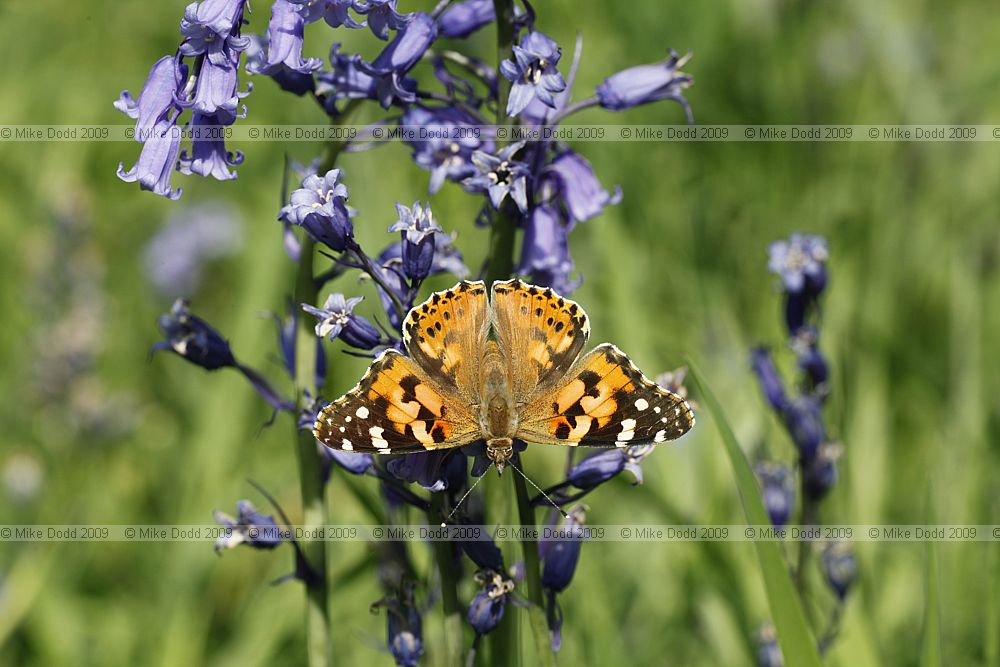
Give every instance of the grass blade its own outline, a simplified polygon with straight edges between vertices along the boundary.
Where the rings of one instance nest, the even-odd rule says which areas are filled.
[[[815,641],[809,628],[777,542],[769,541],[756,541],[755,547],[760,565],[773,622],[776,629],[785,664],[806,667],[822,667]],[[697,386],[700,398],[716,424],[733,468],[742,503],[748,522],[753,525],[770,525],[770,521],[759,492],[757,482],[749,463],[740,447],[720,405],[695,364],[687,360],[691,376]]]

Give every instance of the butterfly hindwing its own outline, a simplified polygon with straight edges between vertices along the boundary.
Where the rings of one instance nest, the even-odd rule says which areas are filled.
[[[410,357],[443,387],[454,390],[459,397],[470,398],[478,395],[480,354],[488,332],[489,320],[485,284],[480,281],[472,282],[462,281],[450,289],[432,294],[427,300],[410,311],[403,324],[404,343]]]
[[[509,380],[514,398],[519,405],[528,405],[551,384],[559,381],[573,366],[587,342],[589,327],[587,316],[579,305],[554,293],[551,289],[529,285],[517,279],[493,283],[491,305],[493,313],[493,324],[497,338],[510,366]]]
[[[346,451],[390,454],[417,452],[465,445],[479,436],[479,426],[461,402],[451,399],[448,392],[436,385],[414,361],[393,350],[386,350],[375,360],[357,386],[342,397],[321,409],[314,426],[314,435],[327,446]]]
[[[644,376],[618,348],[610,344],[602,344],[582,358],[566,376],[565,381],[528,406],[521,417],[518,437],[530,442],[604,447],[623,446],[676,439],[688,431],[694,424],[694,415],[685,399],[659,387]]]

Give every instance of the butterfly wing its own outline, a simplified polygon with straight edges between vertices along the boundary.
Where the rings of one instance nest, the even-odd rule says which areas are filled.
[[[565,377],[565,382],[535,398],[521,414],[517,437],[527,441],[545,444],[578,445],[604,447],[623,446],[676,439],[693,427],[694,417],[689,405],[683,398],[658,386],[644,376],[618,348],[610,344],[602,344],[582,358]]]
[[[466,445],[479,437],[479,426],[461,401],[456,401],[411,359],[391,349],[382,353],[371,365],[359,383],[349,392],[321,410],[314,425],[315,437],[331,448],[348,451],[388,454],[410,453]]]
[[[488,333],[489,321],[485,284],[481,281],[462,281],[450,289],[432,294],[425,302],[411,309],[403,324],[404,343],[410,357],[443,388],[452,392],[466,404],[478,403],[479,387],[479,363]]]
[[[508,374],[515,401],[523,408],[531,405],[536,397],[552,385],[559,382],[574,365],[586,343],[589,335],[589,324],[586,314],[579,305],[554,293],[551,289],[529,285],[517,279],[493,283],[491,303],[493,324],[502,352],[511,366]]]

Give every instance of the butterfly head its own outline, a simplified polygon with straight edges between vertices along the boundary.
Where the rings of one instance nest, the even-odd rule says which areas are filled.
[[[507,463],[513,455],[513,442],[511,438],[493,438],[487,441],[486,452],[487,456],[496,466],[499,474],[501,475]]]

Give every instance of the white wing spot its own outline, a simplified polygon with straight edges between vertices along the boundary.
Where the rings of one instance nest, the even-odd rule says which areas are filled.
[[[384,429],[376,426],[369,429],[369,434],[372,439],[372,444],[377,448],[381,450],[388,451],[388,442],[382,436]]]
[[[356,416],[361,419],[366,419],[369,415],[369,411],[367,407],[361,405],[356,411]]]
[[[346,431],[346,428],[342,426],[340,428],[339,426],[339,431],[342,433]]]
[[[634,404],[637,410],[643,411],[649,408],[649,403],[643,398],[638,398]]]
[[[658,443],[662,442],[666,440],[666,430],[659,430],[654,436],[654,442]]]
[[[354,447],[351,441],[346,438],[342,440],[342,444],[341,448],[346,451],[353,451]]]
[[[624,419],[621,424],[621,431],[618,437],[618,442],[631,441],[635,434],[634,429],[637,423],[635,419]]]
[[[352,417],[349,415],[345,417],[345,422],[350,422],[352,421]]]
[[[658,414],[661,412],[661,408],[658,406],[654,406],[654,408],[653,408],[655,413]]]

